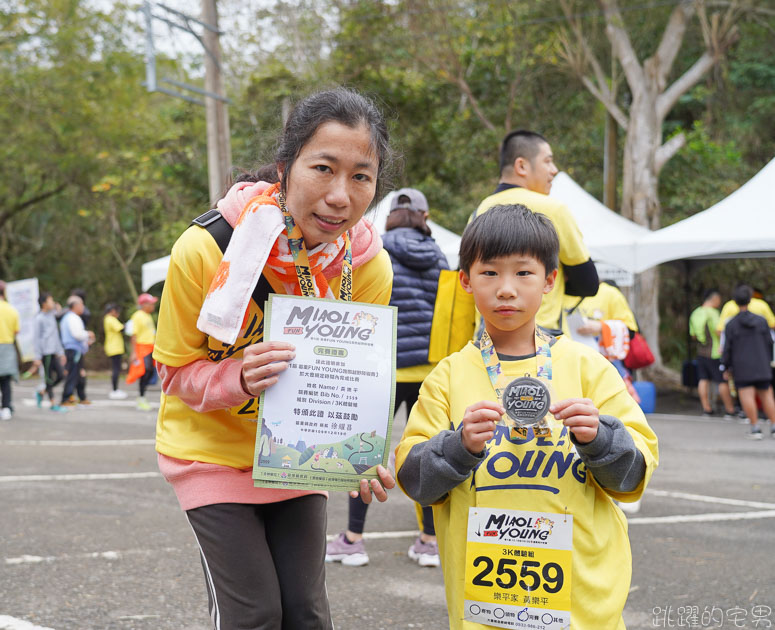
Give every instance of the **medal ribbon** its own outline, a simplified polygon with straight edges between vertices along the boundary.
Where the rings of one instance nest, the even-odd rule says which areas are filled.
[[[502,368],[489,333],[484,329],[480,342],[481,355],[489,377],[497,396],[500,398],[510,379],[502,372]],[[536,357],[536,377],[551,382],[552,376],[550,339],[541,331],[537,327],[535,337]]]
[[[316,297],[314,279],[311,270],[307,251],[301,230],[295,222],[286,207],[284,193],[277,193],[278,204],[284,216],[286,233],[293,258],[302,295],[306,297]],[[352,247],[349,235],[346,231],[343,236],[345,246],[339,296],[341,301],[352,301]]]
[[[485,329],[480,340],[480,351],[487,373],[498,399],[502,397],[503,392],[511,380],[503,373],[500,361],[489,333]],[[552,379],[551,344],[551,338],[536,326],[535,338],[536,356],[536,378],[542,379],[550,383]],[[544,417],[539,423],[535,425],[534,431],[536,435],[542,434],[546,435],[549,430]],[[525,431],[525,429],[513,429],[517,431]],[[502,418],[501,423],[505,423]]]

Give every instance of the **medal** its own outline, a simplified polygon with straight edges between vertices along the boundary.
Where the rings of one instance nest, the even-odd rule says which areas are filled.
[[[514,379],[503,389],[502,398],[502,403],[506,411],[507,416],[514,422],[516,428],[522,428],[536,425],[544,418],[550,406],[551,398],[549,389],[543,381],[529,376]]]
[[[531,426],[536,437],[550,437],[551,429],[545,417],[551,403],[551,395],[547,382],[551,382],[552,375],[551,362],[551,341],[543,331],[537,329],[535,338],[536,346],[536,377],[524,376],[507,383],[491,338],[487,331],[483,332],[480,342],[480,350],[487,373],[497,396],[501,399],[506,412],[500,423],[510,427],[513,437],[526,438],[528,430]]]

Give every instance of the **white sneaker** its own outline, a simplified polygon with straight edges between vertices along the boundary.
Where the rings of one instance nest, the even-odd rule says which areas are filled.
[[[11,408],[5,407],[0,410],[0,420],[11,420],[12,416],[12,413],[10,409]]]
[[[122,400],[127,398],[128,394],[121,390],[113,390],[108,394],[108,398],[112,400]]]
[[[423,542],[418,535],[413,545],[409,548],[408,553],[409,558],[413,560],[423,567],[436,567],[440,566],[440,558],[437,544],[435,541],[429,542]]]

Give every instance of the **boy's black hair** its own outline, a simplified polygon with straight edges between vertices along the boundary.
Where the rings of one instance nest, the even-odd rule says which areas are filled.
[[[735,303],[739,306],[745,306],[749,304],[753,295],[753,291],[751,287],[747,285],[740,285],[734,290],[733,297]]]
[[[461,270],[468,274],[473,263],[477,261],[489,261],[502,257],[518,254],[527,255],[535,258],[544,265],[547,276],[558,267],[559,241],[557,233],[550,219],[542,214],[533,212],[521,204],[496,205],[475,218],[466,228],[461,239],[459,262]]]
[[[50,292],[44,292],[46,291],[39,293],[38,303],[39,301],[39,306],[42,307],[48,298],[52,295]]]

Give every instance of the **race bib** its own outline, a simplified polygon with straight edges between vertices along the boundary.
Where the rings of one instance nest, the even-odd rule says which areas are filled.
[[[250,421],[257,422],[258,406],[258,398],[252,398],[239,405],[229,408],[229,411],[231,415]]]
[[[469,510],[466,556],[463,616],[466,620],[504,628],[531,630],[555,630],[568,629],[570,625],[573,515],[518,511],[476,507]]]

